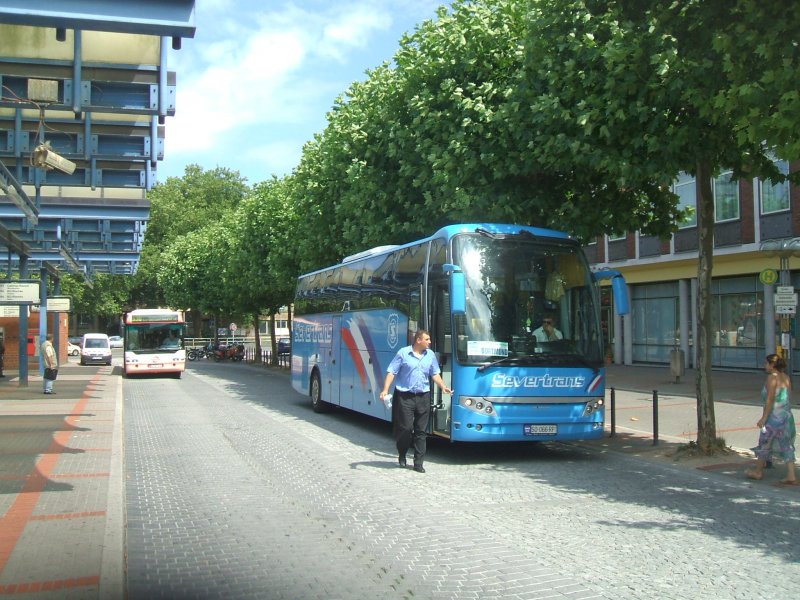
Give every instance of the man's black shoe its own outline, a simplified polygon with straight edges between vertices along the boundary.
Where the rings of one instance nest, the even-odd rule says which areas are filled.
[[[398,459],[398,463],[400,467],[406,467],[407,465],[407,461],[406,457],[402,456],[399,456]]]
[[[413,470],[420,473],[424,473],[426,472],[424,468],[421,464],[415,464],[413,468]]]

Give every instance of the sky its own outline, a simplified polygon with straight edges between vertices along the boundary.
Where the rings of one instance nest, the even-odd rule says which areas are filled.
[[[239,172],[251,184],[288,174],[299,164],[303,145],[326,127],[326,115],[335,101],[354,81],[367,79],[366,71],[392,59],[403,34],[413,32],[417,24],[435,17],[436,8],[447,0],[196,0],[196,37],[182,39],[182,49],[169,51],[167,68],[177,74],[175,116],[166,118],[164,160],[157,164],[157,181],[183,176],[187,165],[194,163],[206,170],[223,167]]]

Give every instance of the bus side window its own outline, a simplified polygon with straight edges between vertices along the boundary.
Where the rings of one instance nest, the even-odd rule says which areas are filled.
[[[449,294],[445,289],[441,288],[436,291],[436,298],[433,316],[435,328],[434,345],[434,350],[439,352],[450,353],[451,317],[449,310]]]
[[[408,313],[408,324],[407,341],[409,345],[413,344],[415,332],[420,328],[422,312],[421,299],[421,286],[413,286],[408,288],[405,299]]]

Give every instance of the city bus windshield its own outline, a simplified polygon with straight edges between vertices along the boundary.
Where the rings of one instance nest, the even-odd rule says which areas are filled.
[[[571,241],[560,242],[550,239],[542,243],[530,235],[496,236],[470,234],[455,237],[453,249],[454,261],[463,269],[466,281],[466,313],[455,318],[458,360],[463,363],[489,365],[495,362],[499,364],[572,366],[579,365],[600,365],[602,357],[602,340],[596,296],[588,267],[580,247]]]
[[[168,350],[176,350],[183,347],[183,339],[184,325],[173,323],[151,323],[147,324],[130,324],[126,326],[126,350],[141,352],[158,352]]]

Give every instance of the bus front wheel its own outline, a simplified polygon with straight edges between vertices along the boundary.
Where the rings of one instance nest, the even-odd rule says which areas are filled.
[[[319,413],[325,412],[329,409],[329,405],[321,399],[321,380],[318,372],[316,372],[312,375],[310,387],[310,393],[313,411]]]

